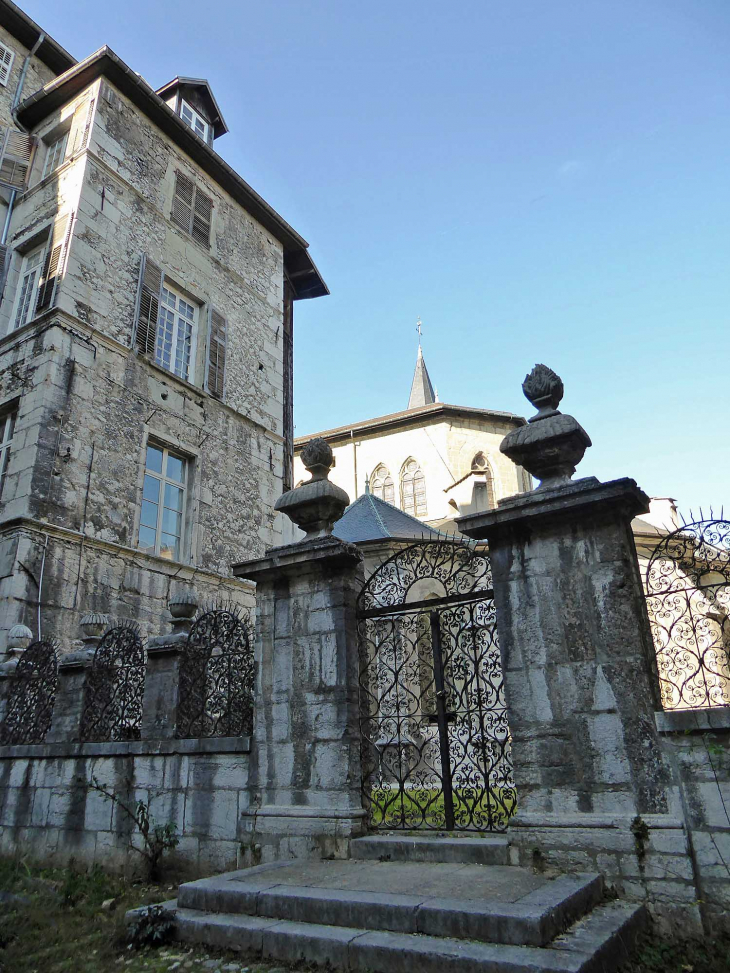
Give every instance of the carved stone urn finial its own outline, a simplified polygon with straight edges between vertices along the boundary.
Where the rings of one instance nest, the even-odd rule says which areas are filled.
[[[525,378],[522,384],[522,389],[525,396],[539,412],[527,421],[531,423],[559,413],[557,407],[564,396],[564,388],[562,380],[553,370],[543,364],[536,364],[532,370]]]
[[[582,459],[587,448],[591,446],[591,440],[585,431],[573,417],[560,413],[557,407],[562,399],[564,391],[563,382],[555,372],[543,364],[537,364],[526,377],[522,385],[523,393],[538,410],[537,414],[529,419],[527,425],[519,427],[508,434],[500,445],[500,451],[541,481],[538,490],[551,489],[569,484],[577,465]]]
[[[8,633],[7,646],[8,653],[16,656],[20,656],[33,640],[33,634],[30,628],[22,624],[16,624],[11,627]]]
[[[323,438],[314,438],[303,448],[301,455],[302,462],[311,475],[311,479],[281,496],[275,504],[275,509],[284,513],[299,527],[306,532],[305,541],[330,535],[334,525],[340,518],[350,501],[346,492],[328,480],[329,472],[333,464],[333,453],[328,443]]]

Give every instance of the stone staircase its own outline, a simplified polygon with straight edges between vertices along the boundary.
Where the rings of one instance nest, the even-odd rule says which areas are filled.
[[[622,963],[646,918],[644,907],[604,899],[603,879],[597,874],[564,875],[552,879],[509,864],[506,838],[445,838],[378,836],[353,840],[351,859],[344,861],[288,861],[259,866],[180,885],[177,900],[166,905],[177,910],[177,936],[184,941],[237,950],[287,963],[305,962],[370,973],[508,973],[610,973]]]

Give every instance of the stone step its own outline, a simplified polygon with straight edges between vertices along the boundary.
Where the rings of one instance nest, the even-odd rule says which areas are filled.
[[[637,934],[647,919],[644,907],[611,902],[601,905],[547,948],[486,943],[422,935],[290,921],[267,917],[231,914],[212,914],[178,907],[176,915],[177,938],[186,942],[242,951],[252,956],[294,964],[302,962],[368,973],[480,973],[612,973],[625,960]]]
[[[570,875],[548,880],[520,868],[504,866],[351,862],[282,863],[241,871],[180,885],[177,902],[182,909],[263,917],[297,922],[474,940],[506,944],[544,946],[600,902],[603,894],[603,879],[597,874]]]
[[[505,835],[490,835],[480,838],[439,836],[372,835],[351,840],[351,857],[357,859],[388,861],[404,861],[466,863],[489,865],[508,865],[509,844]]]

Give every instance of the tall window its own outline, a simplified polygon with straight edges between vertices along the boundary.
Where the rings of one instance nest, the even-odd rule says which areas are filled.
[[[425,517],[427,512],[425,478],[415,459],[411,458],[403,466],[401,474],[401,488],[402,510],[416,517]]]
[[[0,416],[0,497],[1,499],[6,476],[14,433],[15,423],[17,415],[17,410],[15,409]]]
[[[198,311],[197,307],[188,301],[166,284],[162,284],[155,352],[155,360],[162,367],[172,372],[188,382],[193,380],[191,364],[194,358]]]
[[[208,138],[209,125],[203,117],[184,100],[181,100],[180,107],[180,115],[194,132],[207,142]]]
[[[471,466],[471,471],[474,476],[474,481],[472,501],[473,512],[491,509],[495,506],[492,474],[484,453],[480,451],[474,456]]]
[[[376,469],[373,474],[371,482],[371,491],[374,495],[391,504],[395,504],[394,485],[393,480],[388,470],[384,465],[380,465]]]
[[[181,560],[186,488],[185,484],[186,460],[164,448],[150,444],[147,448],[139,538],[139,548],[148,553],[176,561]]]
[[[43,179],[62,164],[65,158],[66,149],[68,138],[68,131],[61,136],[48,144],[46,154],[43,172]]]
[[[38,291],[45,247],[45,243],[24,256],[20,271],[15,308],[12,320],[14,329],[20,328],[28,322],[33,315]]]

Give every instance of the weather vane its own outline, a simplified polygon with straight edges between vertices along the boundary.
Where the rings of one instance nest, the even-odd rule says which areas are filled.
[[[421,344],[422,328],[422,323],[419,315],[417,320],[416,329],[418,333],[419,337],[419,348]]]

